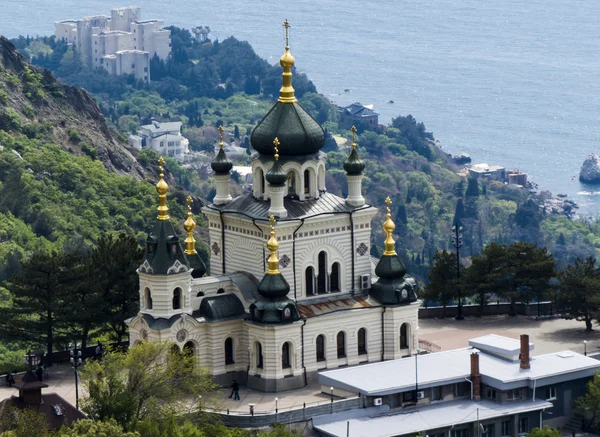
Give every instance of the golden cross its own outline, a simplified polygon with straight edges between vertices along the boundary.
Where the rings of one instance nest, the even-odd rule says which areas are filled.
[[[286,37],[286,47],[290,46],[289,45],[289,38],[288,29],[292,27],[291,26],[287,19],[288,18],[286,18],[283,24],[283,27],[285,27]]]
[[[223,127],[221,124],[218,128],[219,132],[220,144],[222,148],[223,146]]]
[[[271,231],[275,231],[274,230],[275,219],[273,215],[272,214],[269,218],[270,226]]]
[[[355,140],[355,134],[357,130],[354,125],[353,127],[352,125],[351,129],[352,135],[352,148],[354,149],[356,147]]]
[[[280,144],[280,143],[277,137],[276,137],[273,142],[275,151],[275,159],[278,159],[279,155],[278,152],[278,148]]]
[[[163,171],[163,167],[165,164],[164,158],[161,155],[158,161],[159,165],[159,169],[162,174]]]
[[[390,210],[390,206],[392,203],[392,202],[389,196],[387,196],[387,199],[386,197],[385,202],[387,206],[387,211],[389,214]]]
[[[193,201],[191,197],[191,196],[187,195],[189,196],[186,199],[186,201],[188,206],[188,210],[192,211],[191,210],[191,205]]]

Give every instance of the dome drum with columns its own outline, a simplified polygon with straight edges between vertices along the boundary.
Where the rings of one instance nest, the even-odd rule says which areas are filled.
[[[166,199],[168,188],[162,177],[157,186],[159,194],[159,215],[156,226],[149,237],[144,263],[138,270],[140,278],[140,314],[129,321],[131,341],[169,340],[194,353],[199,366],[206,368],[218,384],[229,385],[233,379],[262,391],[279,391],[302,387],[316,380],[319,370],[404,357],[417,353],[418,305],[415,283],[394,251],[392,235],[394,228],[389,211],[384,226],[387,235],[385,253],[375,266],[370,254],[371,221],[378,209],[366,203],[361,191],[364,164],[358,155],[354,128],[352,132],[352,150],[344,166],[348,180],[348,197],[342,198],[327,192],[325,185],[326,155],[320,151],[324,138],[323,129],[296,101],[292,84],[293,57],[290,52],[288,34],[290,24],[285,20],[286,48],[281,61],[283,72],[280,98],[253,131],[252,144],[256,151],[251,157],[254,176],[253,191],[233,199],[229,191],[231,163],[221,147],[212,164],[217,191],[213,203],[202,207],[208,221],[210,260],[210,277],[197,263],[193,233],[196,226],[190,209],[184,225],[187,235],[184,249],[169,220]]]

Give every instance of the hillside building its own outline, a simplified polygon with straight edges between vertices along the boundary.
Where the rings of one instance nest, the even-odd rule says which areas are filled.
[[[130,136],[130,141],[133,146],[137,148],[149,147],[161,155],[168,156],[183,161],[185,156],[189,151],[189,143],[188,139],[181,135],[182,122],[160,122],[153,120],[151,124],[141,126],[138,131],[138,136]]]
[[[141,8],[132,6],[123,8],[112,9],[110,17],[103,15],[83,18],[79,20],[67,20],[55,22],[55,37],[76,46],[84,61],[90,68],[104,68],[112,74],[134,74],[136,78],[149,81],[150,77],[150,59],[156,55],[163,60],[168,58],[171,50],[170,43],[170,30],[163,29],[165,23],[161,20],[141,20]]]
[[[378,126],[378,113],[373,110],[373,105],[363,105],[357,101],[345,107],[338,107],[338,113],[340,117],[340,124],[349,129],[352,125],[356,126],[361,130],[375,130]]]
[[[258,390],[273,392],[302,387],[316,380],[319,371],[410,356],[416,353],[418,342],[418,306],[416,284],[395,252],[392,234],[395,228],[389,210],[383,227],[386,233],[385,252],[373,271],[370,255],[371,221],[378,209],[365,203],[361,188],[365,165],[358,155],[354,138],[351,152],[344,165],[348,184],[348,197],[342,198],[326,192],[326,155],[321,150],[325,142],[324,130],[296,100],[292,83],[293,58],[287,44],[280,60],[283,76],[279,99],[254,129],[250,140],[255,151],[251,157],[252,191],[233,199],[229,189],[232,166],[221,141],[219,151],[212,163],[216,192],[213,202],[202,209],[208,221],[211,275],[206,275],[206,270],[196,251],[193,233],[195,225],[190,208],[184,227],[188,233],[184,248],[170,221],[166,200],[168,188],[162,176],[156,187],[159,194],[158,220],[147,240],[144,261],[138,270],[140,283],[140,313],[128,321],[131,342],[168,340],[197,358],[199,365],[208,370],[219,384],[229,385],[233,379]]]

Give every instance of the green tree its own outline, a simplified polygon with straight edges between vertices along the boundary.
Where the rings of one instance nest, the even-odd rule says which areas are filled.
[[[7,285],[12,297],[13,307],[4,311],[4,317],[0,317],[0,332],[6,337],[44,344],[49,355],[53,352],[55,332],[66,325],[63,311],[66,288],[71,284],[72,277],[67,266],[72,265],[73,257],[53,252],[51,253],[35,253],[23,263],[21,272],[13,276],[11,280]]]
[[[496,243],[492,243],[484,248],[480,255],[473,256],[471,265],[465,270],[464,280],[462,282],[465,290],[475,296],[480,308],[480,315],[482,315],[484,307],[488,302],[492,294],[500,295],[504,289],[505,285],[505,267],[507,255],[507,250],[505,246]]]
[[[554,429],[550,427],[546,425],[541,429],[537,427],[532,429],[532,431],[525,437],[561,437],[561,433],[559,429]]]
[[[95,421],[88,419],[84,419],[76,422],[70,427],[61,429],[59,436],[62,437],[140,437],[139,432],[127,432],[123,430],[122,426],[112,419],[104,421]]]
[[[86,285],[97,292],[104,304],[100,306],[102,317],[112,330],[118,342],[121,341],[127,330],[124,320],[135,315],[139,310],[138,279],[136,269],[142,263],[143,251],[133,236],[122,233],[118,236],[107,235],[100,238],[96,246],[91,252],[88,259],[88,267],[93,273]]]
[[[593,319],[597,317],[600,303],[600,272],[596,265],[596,261],[594,257],[589,257],[584,260],[577,258],[573,264],[559,274],[560,285],[557,302],[559,312],[563,314],[565,318],[574,318],[579,321],[584,321],[586,326],[586,331],[591,331],[593,326],[592,323]]]
[[[457,296],[457,274],[456,270],[457,260],[456,254],[444,250],[440,251],[435,254],[433,267],[430,269],[428,277],[430,282],[426,285],[425,290],[424,298],[438,302],[443,308],[443,316],[446,317],[446,308],[449,302]]]
[[[596,373],[593,379],[587,383],[587,390],[586,394],[576,400],[574,404],[578,408],[580,408],[590,415],[588,426],[592,428],[596,425],[597,419],[600,412],[600,374]]]
[[[17,409],[9,408],[4,408],[0,413],[0,437],[50,437],[50,433],[47,426],[47,420],[45,414],[39,412],[32,408]]]
[[[197,366],[196,359],[192,354],[180,354],[178,347],[170,343],[147,342],[135,345],[124,352],[111,352],[102,361],[88,362],[82,374],[82,380],[87,395],[82,402],[84,412],[93,420],[115,419],[125,430],[134,430],[138,422],[149,419],[157,421],[176,413],[180,414],[185,411],[191,412],[196,408],[199,397],[216,388],[209,375]]]

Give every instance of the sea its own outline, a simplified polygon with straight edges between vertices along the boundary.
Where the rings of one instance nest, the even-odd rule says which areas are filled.
[[[600,151],[600,0],[378,0],[218,0],[174,0],[164,1],[136,0],[135,4],[142,7],[142,17],[163,19],[165,24],[189,28],[200,25],[211,27],[210,38],[221,40],[229,36],[248,41],[258,54],[272,63],[277,63],[285,44],[283,21],[287,18],[291,24],[290,44],[297,68],[311,78],[320,92],[340,106],[356,102],[374,106],[384,124],[399,115],[413,114],[440,141],[444,150],[451,154],[468,153],[474,162],[522,170],[543,190],[566,195],[580,205],[580,215],[600,216],[600,188],[583,184],[577,180],[581,164],[590,153]],[[10,37],[21,35],[52,35],[54,21],[110,13],[110,8],[127,5],[116,1],[84,0],[0,0],[0,34]]]

